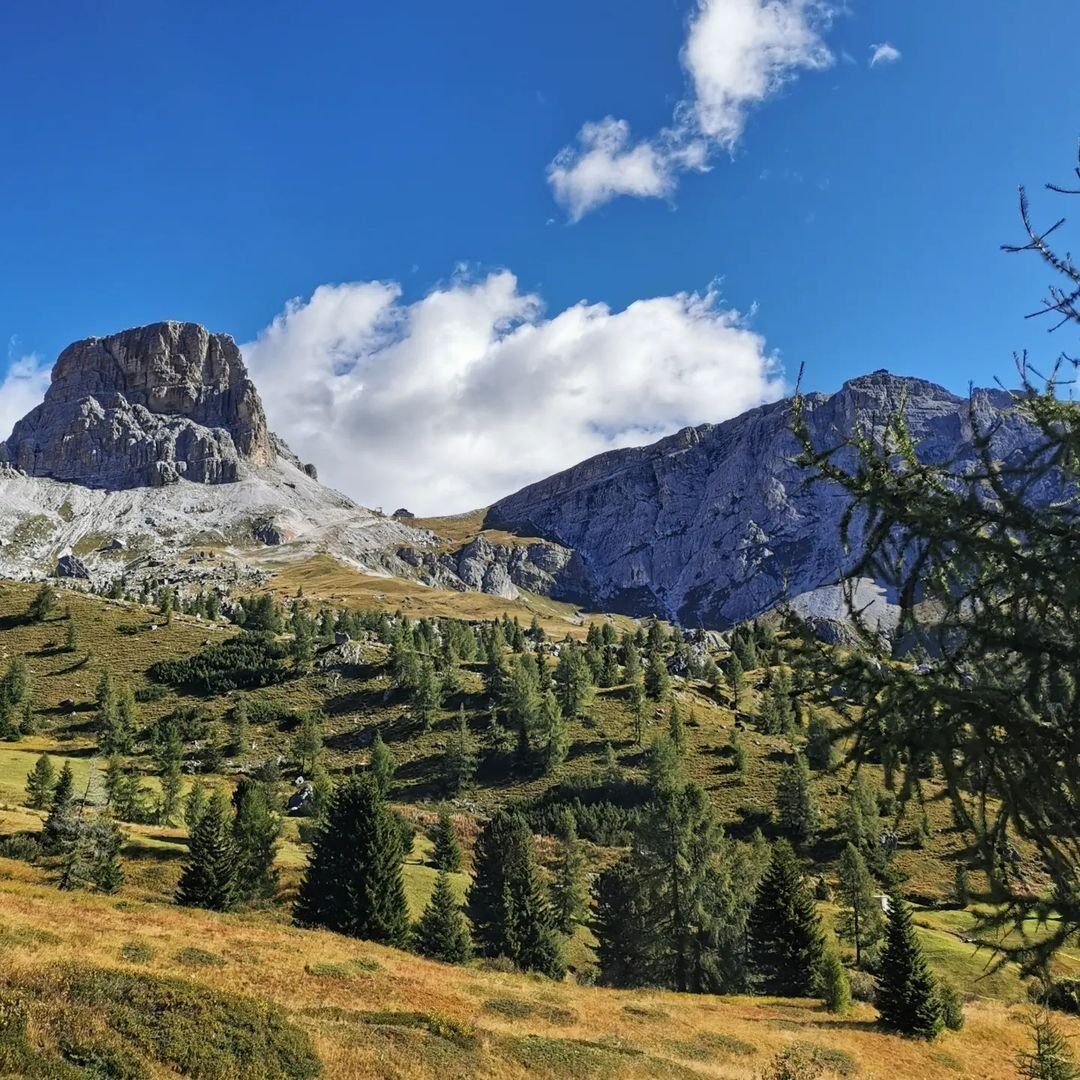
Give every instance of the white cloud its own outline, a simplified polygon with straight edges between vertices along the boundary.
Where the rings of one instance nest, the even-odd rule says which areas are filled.
[[[563,148],[548,168],[548,179],[556,198],[576,221],[590,210],[618,196],[667,197],[673,193],[680,172],[706,169],[710,149],[733,150],[740,140],[751,108],[769,98],[802,70],[820,70],[832,64],[833,57],[821,36],[833,12],[825,0],[697,0],[680,58],[688,79],[691,95],[676,107],[673,124],[654,137],[630,145],[628,122],[611,117],[582,126],[576,144]]]
[[[873,68],[881,65],[890,65],[899,61],[902,56],[901,52],[888,42],[870,45],[871,55],[869,66]]]
[[[9,436],[14,425],[41,401],[48,386],[51,366],[44,363],[38,356],[32,354],[11,359],[0,383],[0,442]]]
[[[401,504],[421,514],[462,511],[483,505],[587,457],[612,448],[646,443],[689,424],[723,420],[784,392],[779,365],[736,312],[723,307],[715,290],[638,300],[621,311],[583,301],[548,317],[538,296],[520,291],[514,274],[504,270],[477,280],[457,279],[408,304],[395,283],[367,282],[319,286],[308,301],[294,300],[244,351],[274,426],[303,458],[317,463],[323,479],[366,504],[392,510]]]

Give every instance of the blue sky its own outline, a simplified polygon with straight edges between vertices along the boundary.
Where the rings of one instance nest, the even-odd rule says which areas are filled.
[[[0,371],[32,354],[47,362],[70,340],[164,318],[191,319],[254,343],[291,300],[336,283],[397,283],[376,325],[400,347],[401,322],[416,323],[433,289],[450,296],[505,269],[529,303],[499,308],[495,319],[547,321],[584,300],[618,312],[637,301],[715,289],[707,303],[744,313],[764,355],[777,355],[789,379],[803,362],[811,388],[832,390],[850,376],[879,367],[932,378],[958,390],[1010,373],[1010,351],[1025,344],[1049,352],[1040,330],[1022,321],[1046,285],[1039,267],[997,249],[1017,234],[1015,185],[1067,178],[1080,132],[1080,86],[1075,77],[1080,8],[1075,2],[852,0],[829,20],[808,0],[776,0],[812,28],[818,61],[793,64],[762,99],[738,109],[738,134],[704,141],[709,171],[675,169],[663,197],[615,197],[577,219],[549,182],[549,165],[587,123],[615,117],[652,145],[696,96],[681,54],[698,0],[602,0],[517,4],[195,3],[73,2],[4,6],[0,13],[0,121],[4,150],[0,186],[4,257],[0,267]],[[302,348],[288,360],[263,350],[272,419],[306,450],[321,451],[316,414],[290,415],[288,371],[308,362]],[[615,409],[574,420],[616,445],[704,417],[673,400],[654,415]],[[537,453],[522,469],[505,468],[482,484],[404,483],[405,492],[442,510],[568,460]],[[338,328],[329,347],[331,370],[356,366],[358,331]],[[777,372],[761,370],[730,393],[733,405],[778,392]],[[376,485],[350,481],[344,467],[334,479],[370,503],[390,495]],[[387,409],[417,408],[393,388],[394,371],[382,371]],[[443,332],[435,325],[425,346],[427,363],[454,366],[438,355]],[[479,390],[488,411],[509,391],[487,379]],[[894,61],[869,64],[873,46],[887,43],[900,53]],[[384,432],[391,452],[406,420],[399,414]],[[704,8],[732,3],[756,10],[763,0],[700,0]],[[560,361],[547,352],[518,361],[526,367]],[[594,450],[589,440],[567,439],[567,453]],[[463,473],[478,465],[465,453],[451,465]],[[649,396],[648,381],[626,391]]]

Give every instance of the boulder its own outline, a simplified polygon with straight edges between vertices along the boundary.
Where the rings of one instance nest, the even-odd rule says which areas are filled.
[[[72,554],[68,554],[61,557],[57,562],[55,569],[54,576],[60,578],[89,580],[91,576],[88,569],[82,560]]]

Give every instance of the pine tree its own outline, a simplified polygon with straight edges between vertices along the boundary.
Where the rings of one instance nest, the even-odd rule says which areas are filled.
[[[43,846],[46,852],[53,853],[59,852],[65,844],[73,840],[77,832],[78,820],[75,802],[74,781],[70,763],[65,761],[53,790],[50,810],[43,827]]]
[[[472,949],[469,931],[460,907],[453,895],[448,874],[444,869],[438,873],[433,893],[414,931],[414,940],[417,951],[427,957],[447,963],[456,964],[464,963],[471,957]]]
[[[210,910],[225,911],[233,907],[237,899],[238,856],[232,834],[232,826],[226,796],[218,789],[211,797],[190,838],[188,860],[183,869],[178,887],[177,902],[186,906],[204,907]]]
[[[880,905],[874,898],[873,891],[874,883],[862,855],[854,845],[847,843],[839,867],[839,898],[841,902],[841,910],[837,924],[837,934],[854,945],[856,967],[862,967],[864,951],[876,949],[884,933],[884,920]]]
[[[37,759],[33,768],[29,774],[26,781],[27,805],[34,809],[43,810],[50,805],[57,780],[54,766],[47,754],[42,753]]]
[[[274,863],[282,827],[280,816],[273,811],[265,784],[244,776],[235,790],[233,796],[234,813],[232,827],[237,856],[237,894],[239,899],[246,900],[271,898],[277,893],[278,873]]]
[[[793,850],[786,841],[778,841],[774,846],[770,864],[758,888],[750,919],[751,959],[756,984],[763,993],[782,996],[811,997],[816,992],[823,955],[823,935],[815,903]]]
[[[454,873],[460,871],[462,863],[462,852],[456,834],[448,807],[441,804],[434,837],[433,858],[434,864],[439,870]]]
[[[649,654],[645,672],[645,687],[647,695],[655,701],[664,701],[670,692],[671,680],[663,654],[659,649],[653,649]]]
[[[830,943],[825,950],[820,973],[824,1003],[827,1010],[832,1013],[839,1014],[847,1012],[851,1004],[851,990],[850,981],[842,963],[839,952],[834,943]]]
[[[834,757],[834,747],[831,732],[827,722],[823,716],[817,711],[812,711],[808,723],[806,753],[809,766],[816,771],[825,771],[832,767]]]
[[[593,692],[593,682],[591,672],[580,647],[572,643],[564,643],[559,658],[554,675],[555,691],[558,702],[565,716],[571,719],[584,715],[591,707]]]
[[[537,971],[559,979],[566,972],[561,945],[555,930],[549,903],[539,877],[532,836],[524,819],[519,813],[499,810],[484,826],[477,841],[474,858],[474,879],[468,895],[467,908],[478,950],[487,957],[506,956],[524,970]]]
[[[794,760],[783,770],[777,788],[777,800],[780,827],[800,848],[813,844],[820,828],[820,818],[811,787],[809,771],[805,760],[801,754],[796,754]]]
[[[586,901],[588,893],[585,856],[577,832],[576,821],[569,808],[564,808],[560,818],[558,830],[558,860],[551,892],[552,907],[556,928],[568,936],[583,919],[587,909]]]
[[[382,739],[381,734],[377,730],[372,746],[369,764],[369,770],[383,798],[388,798],[393,785],[396,764],[392,753]]]
[[[918,942],[908,906],[895,892],[890,898],[886,943],[882,956],[877,1005],[882,1023],[886,1026],[907,1035],[932,1039],[940,1032],[943,1025],[933,980]]]
[[[564,762],[570,747],[570,736],[564,717],[554,694],[550,690],[541,698],[539,720],[541,744],[540,749],[544,775],[553,776]]]
[[[404,853],[400,823],[390,810],[374,775],[353,776],[336,787],[330,808],[316,836],[298,895],[294,915],[301,925],[322,926],[340,933],[400,947],[407,937],[408,920],[402,870]]]
[[[317,762],[322,751],[321,714],[315,711],[309,711],[304,713],[302,720],[293,741],[293,751],[299,763],[301,770],[311,771]]]
[[[1066,1039],[1054,1023],[1049,1011],[1039,1011],[1032,1016],[1030,1023],[1032,1049],[1019,1052],[1017,1060],[1017,1072],[1024,1080],[1078,1080],[1080,1074]]]
[[[207,799],[205,784],[200,778],[192,783],[184,803],[184,821],[190,835],[194,832],[206,809]]]
[[[458,714],[456,728],[447,741],[443,759],[443,786],[447,796],[454,797],[471,788],[476,773],[477,763],[471,732],[470,732],[463,705]]]

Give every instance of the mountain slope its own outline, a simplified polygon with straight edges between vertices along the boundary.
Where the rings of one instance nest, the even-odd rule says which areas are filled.
[[[839,525],[846,502],[841,492],[822,485],[807,486],[805,474],[792,462],[800,449],[791,431],[791,400],[783,400],[751,411],[722,424],[688,428],[653,445],[606,453],[503,499],[489,509],[484,526],[540,536],[570,548],[580,560],[582,587],[595,607],[638,615],[659,614],[690,626],[723,627],[757,615],[786,598],[810,615],[827,619],[842,613],[838,583],[852,559],[842,546]],[[931,383],[879,372],[849,381],[836,395],[809,395],[806,416],[815,445],[837,444],[861,423],[872,422],[904,402],[910,426],[927,460],[971,461],[973,434],[968,402]],[[978,390],[971,401],[978,427],[1000,422],[996,449],[1004,459],[1035,438],[1005,392]],[[878,598],[880,618],[889,620],[888,597],[878,583],[865,582],[866,600]]]

